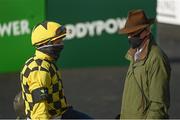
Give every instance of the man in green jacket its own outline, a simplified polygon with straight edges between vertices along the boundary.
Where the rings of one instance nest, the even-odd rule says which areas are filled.
[[[127,35],[130,46],[130,48],[127,53],[126,57],[130,62],[129,68],[127,74],[125,81],[120,117],[122,119],[159,119],[168,118],[168,111],[170,104],[170,97],[169,84],[171,69],[169,64],[168,59],[164,52],[160,49],[153,39],[150,26],[154,23],[154,19],[148,19],[145,14],[144,10],[134,10],[129,12],[126,23],[124,28],[119,31],[122,35],[123,34]]]

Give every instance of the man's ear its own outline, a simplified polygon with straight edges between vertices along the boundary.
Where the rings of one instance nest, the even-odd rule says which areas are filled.
[[[141,38],[145,38],[146,36],[150,35],[151,31],[150,27],[147,27],[142,33],[140,36]]]
[[[146,29],[147,33],[151,33],[151,26],[148,26]]]
[[[151,27],[148,27],[147,30],[147,36],[151,34]]]

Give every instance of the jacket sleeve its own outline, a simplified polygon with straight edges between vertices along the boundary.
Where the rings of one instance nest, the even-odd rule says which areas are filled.
[[[50,81],[51,79],[49,73],[47,71],[43,71],[37,70],[39,71],[35,71],[30,74],[30,79],[28,83],[29,85],[29,89],[32,94],[32,91],[38,88],[44,87],[48,87],[50,85]],[[48,112],[48,108],[46,100],[43,100],[39,102],[34,104],[33,109],[31,114],[31,118],[34,119],[49,119],[50,117],[49,113]]]
[[[167,111],[168,111],[170,98],[169,87],[170,69],[168,65],[167,61],[160,56],[157,56],[151,63],[149,67],[150,68],[149,73],[149,93],[150,105],[147,114],[147,118],[150,119],[157,118],[155,119],[162,118],[166,118],[168,114]]]

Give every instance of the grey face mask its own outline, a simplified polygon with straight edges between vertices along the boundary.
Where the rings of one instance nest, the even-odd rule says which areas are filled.
[[[64,47],[64,45],[62,44],[52,44],[48,45],[45,45],[37,48],[38,50],[49,55],[55,59],[56,61],[60,56],[60,54]]]

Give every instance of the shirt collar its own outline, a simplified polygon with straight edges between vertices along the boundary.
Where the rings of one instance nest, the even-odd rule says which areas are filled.
[[[143,48],[139,48],[141,49],[137,49],[134,55],[134,59],[135,61],[139,60],[141,52],[142,52]]]
[[[38,50],[36,50],[35,55],[35,57],[42,59],[47,59],[45,60],[53,61],[54,59],[50,56]]]
[[[137,51],[137,49],[134,49],[130,48],[127,53],[125,57],[127,57],[125,58],[131,61],[135,61],[135,62],[143,60],[147,57],[148,54],[149,44],[151,40],[149,38],[144,44],[141,49],[140,53],[138,55],[138,59],[136,61],[134,60],[135,54]]]

